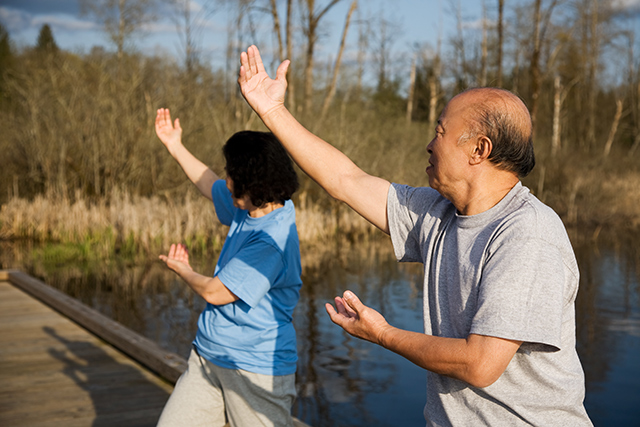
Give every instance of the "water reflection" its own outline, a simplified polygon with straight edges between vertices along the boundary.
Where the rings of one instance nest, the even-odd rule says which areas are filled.
[[[637,235],[601,235],[596,243],[587,236],[572,236],[581,274],[581,287],[576,301],[577,317],[577,346],[585,371],[587,390],[585,405],[595,425],[636,426],[640,419],[640,317],[640,250],[637,244]]]
[[[425,399],[425,375],[422,370],[400,357],[375,345],[352,338],[331,322],[323,306],[346,289],[354,290],[365,303],[382,312],[390,323],[400,328],[422,331],[422,274],[420,265],[400,265],[396,263],[388,239],[355,244],[337,244],[332,247],[303,247],[303,285],[300,302],[294,313],[298,342],[299,357],[297,377],[298,397],[293,410],[297,417],[314,426],[423,426],[422,409]],[[640,417],[640,250],[633,235],[613,236],[602,232],[595,243],[591,235],[571,235],[581,272],[581,287],[576,304],[578,348],[586,373],[587,389],[586,407],[595,425],[635,425]],[[154,259],[133,261],[115,260],[98,263],[57,262],[42,255],[41,248],[22,243],[0,243],[0,267],[22,269],[159,343],[164,347],[186,357],[196,330],[197,317],[205,305],[177,277]],[[195,270],[212,274],[217,253],[208,257],[192,259]]]

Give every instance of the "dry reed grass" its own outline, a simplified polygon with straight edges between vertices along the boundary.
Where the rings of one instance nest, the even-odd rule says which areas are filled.
[[[158,196],[148,197],[132,196],[125,192],[113,191],[109,199],[92,203],[77,194],[75,200],[38,195],[31,201],[20,198],[12,198],[0,208],[0,239],[17,239],[24,238],[41,242],[50,241],[83,244],[90,241],[102,255],[124,250],[131,253],[146,252],[157,252],[166,249],[172,242],[185,242],[189,246],[202,251],[209,247],[215,250],[220,249],[228,230],[218,222],[210,202],[189,192],[179,201]],[[368,236],[376,229],[348,208],[334,204],[330,211],[324,210],[315,204],[303,203],[297,209],[297,225],[301,242],[314,244],[328,241],[339,235],[352,240]]]

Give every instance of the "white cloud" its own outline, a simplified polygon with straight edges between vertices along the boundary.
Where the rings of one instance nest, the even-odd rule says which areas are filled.
[[[29,28],[31,19],[31,15],[29,13],[25,12],[15,9],[7,7],[0,7],[0,21],[7,29],[10,33],[15,32],[19,32]]]
[[[45,24],[49,24],[54,30],[69,31],[81,31],[92,30],[96,28],[96,24],[88,20],[82,20],[70,15],[61,13],[49,14],[39,14],[35,15],[25,11],[7,7],[0,7],[0,20],[6,27],[10,33],[19,33],[33,29],[38,29]]]
[[[612,0],[611,7],[614,11],[621,12],[640,12],[640,0]]]
[[[31,21],[31,26],[39,27],[44,24],[49,24],[52,28],[56,29],[74,31],[80,30],[80,31],[97,29],[97,25],[94,22],[86,20],[81,20],[73,16],[62,14],[54,14],[50,15],[38,15],[33,17]]]

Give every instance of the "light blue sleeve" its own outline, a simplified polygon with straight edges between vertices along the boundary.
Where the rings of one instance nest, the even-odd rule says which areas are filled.
[[[226,287],[240,299],[252,308],[256,306],[259,302],[269,291],[275,283],[279,280],[286,270],[284,259],[282,252],[274,246],[262,240],[258,240],[241,249],[219,272],[217,276]]]
[[[214,182],[211,189],[211,194],[215,209],[216,214],[219,220],[223,225],[230,226],[237,209],[233,204],[233,200],[224,180],[221,179]]]

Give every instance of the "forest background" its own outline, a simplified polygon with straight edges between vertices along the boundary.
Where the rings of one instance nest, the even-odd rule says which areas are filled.
[[[304,125],[344,152],[366,171],[398,183],[426,186],[427,144],[432,139],[438,115],[450,97],[471,86],[495,86],[512,90],[524,99],[533,117],[537,166],[524,182],[536,196],[556,210],[570,228],[590,230],[595,238],[604,227],[637,230],[640,226],[640,64],[638,24],[640,4],[631,0],[484,0],[478,26],[465,26],[460,2],[449,0],[447,10],[457,24],[453,34],[401,49],[396,42],[403,25],[382,9],[377,12],[362,7],[363,0],[220,0],[197,3],[184,0],[81,0],[81,11],[100,25],[111,44],[80,53],[59,48],[50,25],[44,23],[34,45],[16,45],[5,25],[0,30],[0,239],[24,238],[68,245],[62,256],[90,258],[142,253],[155,256],[174,241],[183,241],[197,252],[220,247],[225,235],[206,200],[200,198],[155,135],[153,124],[158,107],[167,107],[182,120],[184,145],[219,172],[224,166],[220,148],[229,136],[242,129],[265,129],[240,96],[236,83],[239,52],[251,43],[258,43],[273,73],[280,60],[291,58],[287,106]],[[339,236],[352,240],[376,238],[382,234],[323,192],[301,172],[301,189],[295,196],[301,240],[308,244],[324,244]],[[173,22],[181,41],[180,56],[140,50],[135,41],[160,10],[172,10]],[[222,7],[226,12],[228,26],[224,58],[207,58],[202,49],[202,23]],[[318,45],[327,40],[328,17],[344,12],[333,26],[336,42],[331,55],[318,55]]]

